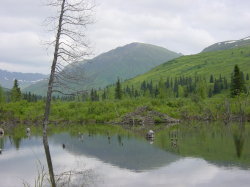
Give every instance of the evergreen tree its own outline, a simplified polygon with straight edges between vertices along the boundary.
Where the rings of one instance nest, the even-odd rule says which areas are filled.
[[[3,90],[0,84],[0,103],[6,102],[5,101],[5,95]]]
[[[216,94],[220,93],[221,89],[220,85],[220,81],[215,79],[214,85],[214,89],[213,93]]]
[[[132,84],[131,93],[131,97],[134,97],[135,95],[134,86]]]
[[[144,80],[141,85],[141,90],[145,91],[146,89],[146,81]]]
[[[241,93],[245,92],[246,90],[244,83],[244,79],[242,77],[242,73],[240,71],[239,67],[236,65],[235,64],[234,70],[231,81],[231,96],[233,97],[239,95]]]
[[[91,90],[90,97],[91,101],[99,101],[99,95],[98,95],[96,90],[92,89]]]
[[[246,79],[247,80],[249,80],[249,74],[247,72]]]
[[[220,73],[219,80],[221,83],[222,81],[222,75]]]
[[[240,72],[241,78],[243,81],[244,82],[245,81],[245,77],[243,72],[242,71]]]
[[[170,88],[170,81],[168,76],[166,83],[164,84],[166,84],[166,88]]]
[[[213,95],[213,93],[212,88],[209,88],[208,98],[209,97],[210,99]]]
[[[170,88],[173,88],[173,81],[171,77],[170,84]]]
[[[91,101],[94,101],[95,100],[94,95],[94,89],[92,88],[90,93],[90,97]]]
[[[32,94],[32,100],[33,102],[37,102],[38,98],[38,96],[34,94]],[[60,99],[59,95],[58,97],[58,101]]]
[[[154,92],[154,96],[157,97],[160,93],[160,92],[157,86],[156,87]]]
[[[121,84],[119,78],[118,79],[116,83],[115,94],[115,99],[120,99],[118,100],[122,99],[122,93]]]
[[[107,94],[105,88],[102,95],[102,100],[106,100],[107,98]]]
[[[140,95],[138,91],[139,90],[135,90],[134,96],[137,97],[141,96]]]
[[[177,96],[178,94],[177,95],[178,89],[178,84],[177,77],[174,82],[174,86],[173,90],[175,94],[176,93]]]
[[[228,89],[228,85],[226,77],[224,77],[224,89]]]
[[[214,79],[213,75],[210,75],[210,83],[214,83]]]
[[[95,101],[99,101],[99,95],[97,94],[97,90],[95,90]]]
[[[14,102],[22,100],[21,99],[21,91],[18,84],[18,82],[15,78],[13,88],[11,90],[11,101]]]

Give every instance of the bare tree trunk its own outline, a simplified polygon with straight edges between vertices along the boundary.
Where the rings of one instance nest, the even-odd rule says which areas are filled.
[[[63,63],[70,64],[82,60],[87,53],[82,49],[87,49],[88,45],[84,41],[85,35],[83,32],[85,29],[86,25],[90,24],[91,22],[88,12],[92,12],[91,11],[93,7],[88,4],[85,0],[55,0],[47,5],[58,8],[59,15],[51,19],[59,22],[55,29],[57,32],[55,40],[50,44],[54,44],[54,54],[48,86],[47,97],[44,115],[43,124],[43,142],[47,161],[49,172],[51,184],[52,187],[56,186],[51,156],[50,153],[47,134],[47,127],[48,127],[52,93],[56,91],[63,93],[59,90],[55,89],[55,87],[59,88],[65,86],[61,89],[68,86],[66,84],[68,80],[73,80],[77,81],[73,72],[72,76],[68,75],[64,69]]]
[[[47,128],[49,121],[49,117],[51,105],[51,101],[53,84],[55,74],[55,70],[57,62],[59,45],[60,36],[61,34],[62,22],[64,11],[65,0],[63,0],[62,3],[61,7],[61,11],[59,21],[57,34],[56,39],[55,49],[54,52],[54,56],[51,68],[51,72],[49,80],[48,87],[46,103],[44,116],[43,125],[43,141],[46,157],[49,171],[50,179],[52,187],[54,187],[56,186],[54,174],[53,170],[53,166],[50,153],[48,141],[47,132]]]

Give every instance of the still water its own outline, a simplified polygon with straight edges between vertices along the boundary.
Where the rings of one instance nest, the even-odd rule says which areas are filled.
[[[183,124],[168,128],[161,126],[154,127],[156,134],[154,141],[149,141],[144,138],[144,134],[148,129],[135,128],[126,130],[109,126],[98,125],[66,128],[58,130],[52,130],[49,136],[50,149],[53,161],[54,170],[56,174],[61,174],[64,172],[71,171],[76,174],[71,179],[71,186],[115,186],[172,186],[179,187],[190,186],[236,187],[250,187],[250,125],[246,124],[243,128],[236,124],[226,126],[215,124],[199,124],[193,125]],[[6,187],[17,186],[23,186],[24,183],[34,186],[36,180],[44,165],[46,171],[46,162],[42,143],[42,139],[39,133],[34,133],[28,136],[17,131],[25,131],[25,127],[0,138],[0,147],[3,151],[0,155],[0,186]]]

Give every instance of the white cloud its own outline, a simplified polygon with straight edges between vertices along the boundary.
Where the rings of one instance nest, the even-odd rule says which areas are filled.
[[[48,74],[48,73],[50,70],[50,66],[44,66],[44,64],[37,64],[39,65],[33,64],[24,64],[26,63],[20,64],[15,64],[7,62],[1,62],[0,60],[0,69],[6,70],[12,72],[18,72],[33,73],[42,72],[40,73]]]
[[[95,17],[96,23],[90,26],[87,32],[87,36],[96,55],[109,50],[118,46],[124,45],[135,41],[149,43],[162,46],[174,51],[186,54],[191,54],[199,52],[204,48],[216,42],[234,39],[240,39],[250,35],[250,24],[249,26],[250,14],[248,8],[250,5],[250,1],[223,0],[219,1],[215,0],[202,0],[198,1],[188,0],[126,0],[96,0]],[[20,66],[33,68],[38,64],[43,64],[43,67],[35,68],[32,71],[48,73],[49,72],[51,53],[48,55],[44,48],[41,44],[41,40],[51,37],[53,33],[49,34],[45,32],[46,28],[41,26],[44,19],[52,13],[51,9],[43,6],[47,0],[41,0],[37,1],[31,0],[25,0],[19,1],[13,0],[3,1],[0,7],[0,48],[1,52],[0,57],[0,61],[11,64],[10,67],[17,63]]]
[[[0,38],[0,44],[1,42],[0,49],[1,53],[0,54],[0,60],[14,64],[19,64],[35,66],[43,63],[45,62],[47,63],[43,65],[48,65],[49,63],[48,64],[49,59],[44,48],[43,47],[41,42],[41,38],[34,32],[19,32],[15,33],[1,33]]]

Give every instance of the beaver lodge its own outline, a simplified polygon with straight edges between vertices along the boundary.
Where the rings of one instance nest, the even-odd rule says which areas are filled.
[[[143,106],[138,108],[133,112],[129,113],[122,117],[122,119],[121,123],[125,125],[153,125],[157,123],[168,123],[166,124],[173,123],[179,123],[180,121],[179,119],[175,119],[171,117],[166,114],[162,113],[152,110],[147,106]]]

